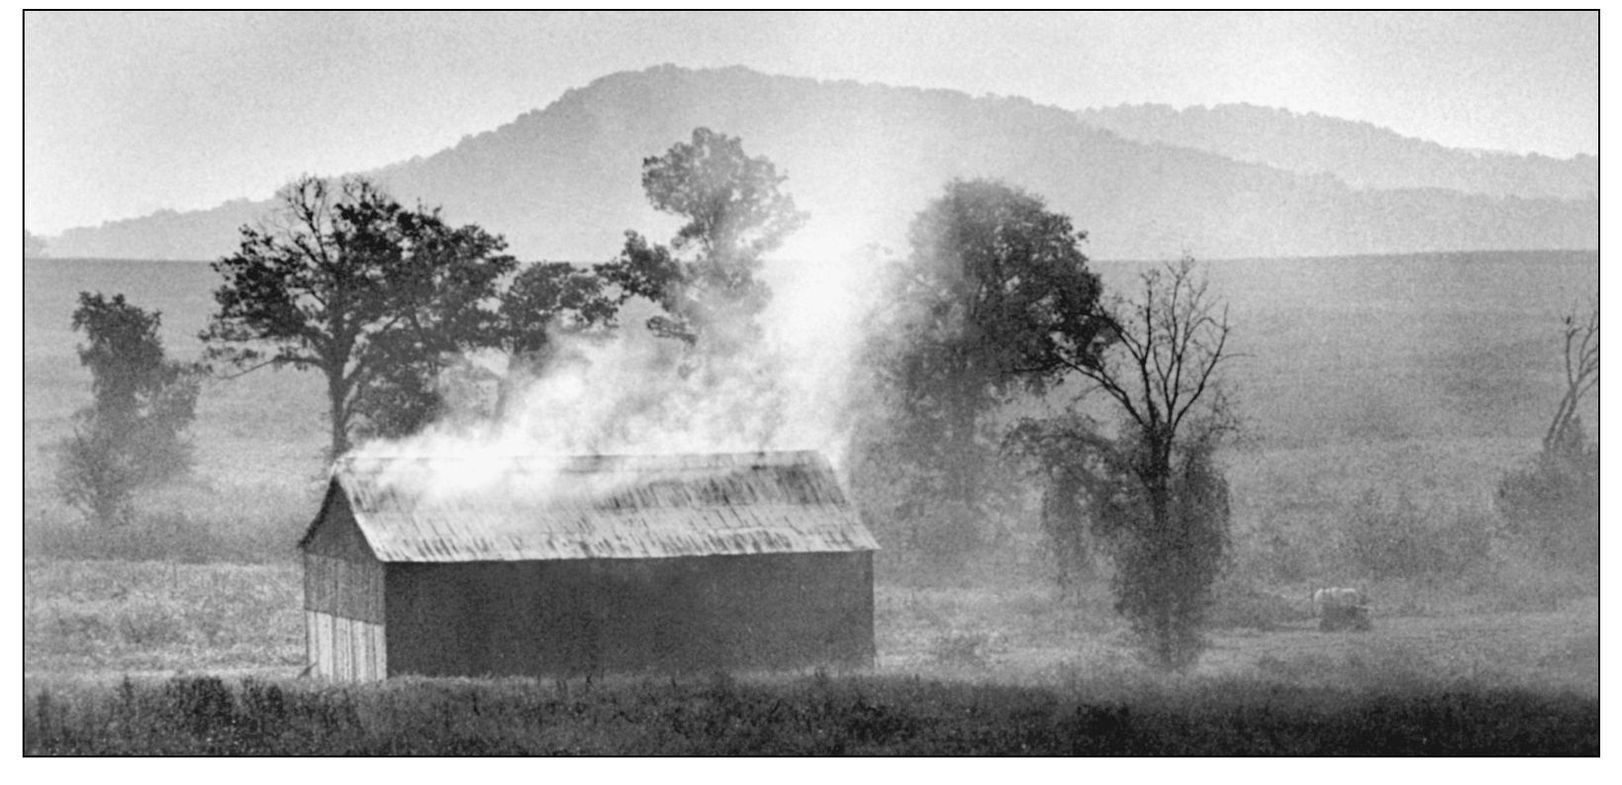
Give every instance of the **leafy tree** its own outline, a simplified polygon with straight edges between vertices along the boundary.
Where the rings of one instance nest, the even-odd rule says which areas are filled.
[[[438,406],[432,382],[450,354],[494,343],[498,283],[517,268],[516,259],[504,253],[505,241],[475,225],[449,226],[436,209],[406,209],[365,178],[347,178],[335,184],[305,176],[280,191],[280,208],[259,227],[242,227],[239,250],[212,265],[226,280],[214,295],[220,308],[201,337],[209,346],[208,357],[244,373],[266,366],[319,370],[326,378],[333,455],[347,451],[353,436],[394,435],[420,427]]]
[[[1027,461],[1037,475],[1042,491],[1039,526],[1052,555],[1060,588],[1067,593],[1077,591],[1094,574],[1095,540],[1104,537],[1102,522],[1110,511],[1103,508],[1123,496],[1123,462],[1113,440],[1104,435],[1095,420],[1073,412],[1044,419],[1024,418],[1006,433],[1002,447],[1009,453]]]
[[[498,313],[498,345],[512,357],[533,362],[544,357],[555,333],[571,334],[616,326],[619,301],[607,293],[604,278],[566,262],[529,264],[514,280],[502,298]]]
[[[1597,567],[1599,558],[1599,444],[1590,442],[1577,411],[1583,399],[1599,385],[1599,308],[1595,302],[1586,323],[1579,324],[1573,315],[1563,319],[1565,390],[1542,440],[1542,449],[1528,466],[1508,473],[1499,483],[1497,504],[1511,535],[1530,541],[1538,549],[1564,563]]]
[[[501,298],[496,325],[496,346],[507,354],[510,366],[497,403],[497,414],[506,409],[515,383],[540,371],[552,359],[555,336],[599,333],[617,327],[618,308],[624,300],[608,293],[605,279],[594,271],[582,270],[567,262],[541,262],[529,265],[517,275]]]
[[[25,229],[24,246],[24,258],[34,258],[46,256],[46,245],[45,240],[41,237],[33,234]]]
[[[77,348],[81,363],[91,370],[94,405],[77,413],[75,433],[62,445],[62,462],[58,468],[58,488],[67,502],[98,523],[115,524],[128,522],[133,493],[141,487],[188,471],[192,459],[191,448],[183,433],[194,417],[199,381],[193,366],[166,360],[158,332],[162,315],[131,305],[120,293],[110,299],[83,291],[72,317],[72,329],[84,332],[90,341]]]
[[[647,327],[661,337],[676,338],[709,354],[726,356],[758,338],[759,327],[754,320],[770,300],[770,289],[757,278],[763,255],[779,247],[787,236],[802,226],[808,215],[796,209],[792,197],[779,189],[786,179],[767,158],[746,156],[740,140],[702,127],[694,130],[691,141],[674,145],[664,155],[643,160],[643,188],[654,208],[687,219],[668,246],[652,243],[634,231],[627,231],[624,248],[616,260],[598,268],[601,273],[628,296],[640,296],[659,304],[664,313],[649,320]]]
[[[1103,311],[1112,339],[1109,350],[1085,363],[1059,355],[1072,371],[1104,391],[1124,425],[1113,439],[1099,436],[1097,422],[1074,413],[1064,418],[1021,423],[1012,441],[1066,482],[1054,488],[1072,496],[1065,509],[1078,514],[1067,523],[1072,537],[1087,524],[1107,544],[1116,567],[1114,579],[1117,607],[1139,635],[1152,659],[1163,668],[1183,668],[1194,662],[1203,647],[1201,632],[1213,585],[1222,568],[1229,543],[1228,485],[1213,461],[1214,452],[1236,424],[1216,372],[1231,357],[1226,346],[1230,328],[1225,309],[1220,311],[1190,258],[1144,273],[1138,299],[1117,301]]]
[[[1018,388],[1039,393],[1074,367],[1095,365],[1107,333],[1096,314],[1101,287],[1079,246],[1085,235],[1073,228],[1069,217],[1047,210],[1042,199],[998,181],[956,180],[915,219],[910,231],[911,254],[893,277],[888,292],[898,314],[874,349],[879,385],[888,401],[888,463],[894,472],[904,466],[905,501],[895,512],[929,541],[920,544],[947,558],[961,554],[977,540],[976,528],[1000,486],[985,481],[996,468],[996,436],[988,432],[989,416]]]

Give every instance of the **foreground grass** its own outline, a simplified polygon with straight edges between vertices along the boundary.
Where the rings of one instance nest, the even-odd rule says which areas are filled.
[[[292,681],[223,681],[213,677],[47,688],[30,684],[25,698],[23,748],[28,755],[387,755],[532,754],[650,755],[1598,755],[1598,698],[1467,686],[1363,692],[1278,686],[1245,679],[1185,680],[1123,694],[1117,686],[1092,684],[1064,690],[967,684],[898,677],[818,676],[738,681],[725,676],[685,683],[669,680],[545,684],[532,680],[394,680],[384,684],[342,688]]]

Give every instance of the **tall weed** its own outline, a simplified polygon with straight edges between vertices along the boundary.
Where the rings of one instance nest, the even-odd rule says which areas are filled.
[[[1598,755],[1598,698],[1421,681],[1361,693],[1244,678],[1167,681],[1133,688],[1073,691],[873,677],[741,680],[719,675],[703,682],[605,682],[564,697],[533,681],[407,680],[345,689],[308,683],[245,681],[235,686],[211,677],[57,690],[35,688],[24,691],[24,754],[334,755],[649,754],[708,755],[1114,755],[1344,755],[1349,754]],[[1406,673],[1406,664],[1347,660],[1341,667],[1358,679],[1380,679]]]

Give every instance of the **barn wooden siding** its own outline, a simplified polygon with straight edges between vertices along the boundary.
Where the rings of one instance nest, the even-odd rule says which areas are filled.
[[[325,525],[311,532],[303,547],[307,662],[316,676],[343,681],[370,681],[384,678],[387,674],[385,623],[385,565],[372,556],[342,494],[329,494],[322,515]]]
[[[662,559],[388,565],[388,674],[532,676],[654,671],[665,672],[777,669],[820,666],[871,667],[874,656],[871,552]]]

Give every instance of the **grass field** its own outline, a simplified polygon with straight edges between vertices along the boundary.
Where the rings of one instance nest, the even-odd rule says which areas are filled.
[[[1213,647],[1193,672],[1169,677],[1141,666],[1100,591],[1068,602],[1030,587],[939,589],[880,586],[876,606],[878,661],[872,673],[661,677],[617,676],[597,681],[398,679],[384,684],[341,689],[295,678],[303,662],[298,573],[292,566],[140,564],[30,560],[25,566],[29,596],[25,619],[25,751],[31,754],[571,753],[580,754],[1595,754],[1598,741],[1598,608],[1594,598],[1557,597],[1538,610],[1470,609],[1462,596],[1428,592],[1430,606],[1399,602],[1401,587],[1388,587],[1395,616],[1380,616],[1372,633],[1325,634],[1314,629],[1304,602],[1282,600],[1264,617],[1214,631]]]
[[[1359,635],[1318,633],[1304,596],[1228,597],[1219,604],[1212,646],[1193,674],[1204,677],[1262,676],[1288,683],[1353,686],[1379,670],[1420,683],[1466,679],[1509,687],[1550,687],[1596,694],[1598,689],[1598,603],[1581,584],[1484,592],[1387,583],[1370,587],[1379,617],[1374,631]],[[48,681],[113,678],[128,673],[159,675],[229,672],[275,678],[295,677],[304,664],[300,573],[295,565],[178,564],[32,559],[25,561],[24,670],[32,678]],[[1000,586],[936,588],[882,584],[875,590],[877,673],[1050,686],[1088,674],[1108,673],[1127,684],[1155,677],[1133,658],[1130,637],[1111,611],[1104,585],[1092,586],[1079,597],[1063,598],[1034,582],[1008,582]]]

